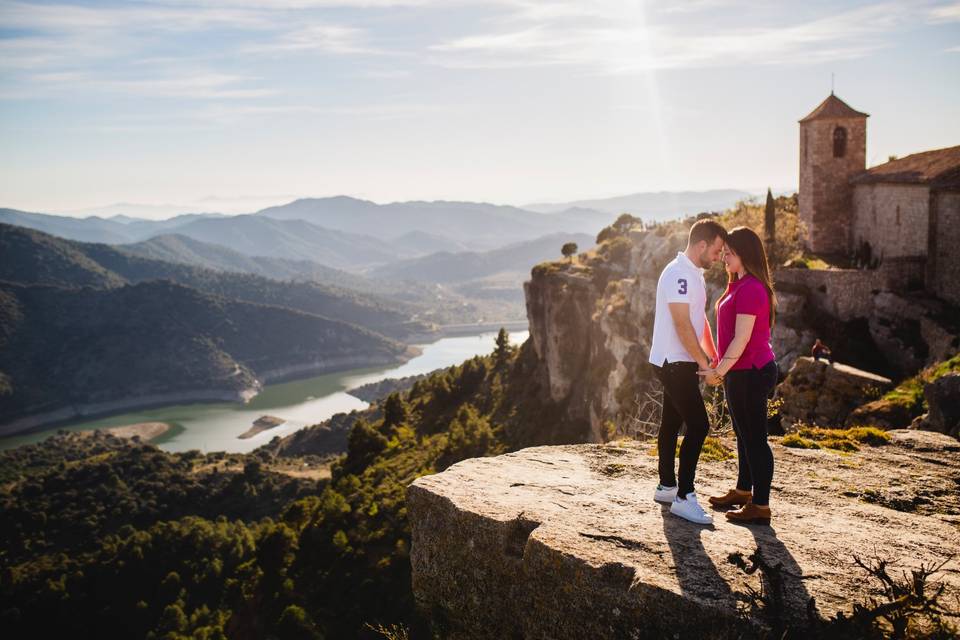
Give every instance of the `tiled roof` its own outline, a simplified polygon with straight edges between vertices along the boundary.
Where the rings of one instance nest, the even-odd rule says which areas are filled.
[[[927,184],[935,188],[960,188],[960,146],[946,148],[917,153],[870,168],[852,179],[852,183],[902,183]]]
[[[799,121],[801,123],[817,119],[834,118],[869,117],[869,114],[857,111],[849,106],[843,101],[831,93],[823,102],[808,115]]]

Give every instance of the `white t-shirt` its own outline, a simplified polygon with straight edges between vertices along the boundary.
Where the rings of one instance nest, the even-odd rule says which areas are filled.
[[[706,287],[702,269],[698,267],[682,252],[678,252],[677,257],[664,268],[658,280],[653,334],[649,362],[661,367],[664,362],[696,361],[684,348],[675,328],[668,304],[674,302],[688,303],[691,324],[699,342],[705,323]]]

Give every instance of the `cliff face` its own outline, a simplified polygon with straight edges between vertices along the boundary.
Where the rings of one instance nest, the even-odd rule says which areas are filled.
[[[670,226],[649,230],[630,230],[572,261],[544,263],[534,268],[530,280],[524,283],[530,338],[535,356],[532,372],[547,401],[559,406],[578,442],[602,442],[617,434],[632,435],[639,407],[654,381],[647,361],[652,333],[657,279],[663,267],[685,246],[687,232]],[[887,375],[912,374],[925,364],[945,359],[959,347],[957,311],[945,303],[928,297],[877,290],[862,290],[863,281],[872,282],[869,271],[780,269],[774,273],[779,308],[770,340],[782,374],[786,375],[798,358],[808,355],[817,336],[833,347],[835,358],[869,372]],[[717,266],[708,276],[708,317],[715,331],[712,304],[721,296],[726,276]]]
[[[571,264],[549,263],[534,268],[531,279],[524,284],[531,341],[538,359],[534,375],[540,378],[541,387],[549,390],[549,400],[564,407],[567,419],[581,425],[581,441],[600,442],[608,438],[614,429],[626,421],[635,395],[650,379],[646,364],[652,332],[656,285],[659,272],[685,244],[685,234],[659,235],[652,232],[634,231],[607,246],[593,260]]]
[[[852,554],[896,560],[906,570],[952,558],[938,577],[947,585],[947,607],[960,586],[960,502],[955,491],[960,472],[957,442],[942,434],[902,430],[891,432],[892,443],[845,456],[824,450],[789,449],[774,443],[773,527],[733,525],[717,512],[714,527],[702,527],[682,520],[651,499],[658,472],[649,445],[625,440],[603,445],[532,447],[501,456],[463,460],[441,473],[418,478],[406,490],[412,531],[411,561],[416,602],[444,638],[553,639],[668,637],[748,638],[778,624],[800,633],[841,612],[849,613],[870,594],[868,577],[853,562]],[[700,463],[697,486],[703,496],[724,492],[736,478],[735,460]],[[761,579],[768,598],[779,599],[784,605],[737,614],[751,591],[760,589]],[[765,563],[780,570],[747,574],[734,563],[739,552],[746,558],[758,548]]]
[[[571,263],[546,263],[534,268],[531,279],[524,283],[531,342],[537,358],[534,375],[538,377],[541,388],[549,390],[548,400],[563,407],[567,419],[579,425],[580,442],[603,442],[616,433],[630,433],[631,420],[653,379],[647,360],[652,336],[657,282],[661,269],[686,246],[686,232],[633,231],[599,248],[598,253]],[[807,303],[803,292],[779,291],[779,311],[771,340],[781,368],[785,373],[797,357],[808,353],[816,336],[807,319]],[[722,293],[722,284],[708,282],[708,301],[712,304]],[[715,327],[712,309],[708,309],[711,325]]]

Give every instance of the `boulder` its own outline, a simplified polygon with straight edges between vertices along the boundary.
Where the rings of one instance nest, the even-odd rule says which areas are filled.
[[[907,405],[902,402],[892,401],[884,398],[880,398],[866,403],[858,407],[851,412],[846,421],[847,426],[863,425],[868,426],[874,426],[885,429],[896,429],[909,427],[914,417]]]
[[[960,438],[960,374],[952,373],[940,377],[935,380],[924,385],[924,394],[928,408],[928,412],[914,423],[913,428],[935,431],[949,435],[955,438]]]
[[[812,423],[830,427],[843,425],[853,410],[871,399],[876,398],[892,388],[892,381],[888,378],[839,363],[831,364],[807,356],[797,358],[785,379],[778,387],[777,394],[784,400],[781,409],[782,423],[786,429],[798,422]]]
[[[960,346],[960,322],[957,318],[956,310],[940,300],[927,296],[912,294],[900,295],[887,290],[875,295],[873,311],[869,316],[869,332],[875,343],[887,359],[904,375],[909,375],[924,367],[949,358]]]
[[[651,444],[624,440],[611,443],[532,447],[504,455],[464,460],[437,474],[419,477],[407,487],[407,506],[411,528],[412,585],[418,609],[430,619],[439,638],[612,639],[651,637],[710,638],[749,638],[766,633],[774,615],[798,637],[807,637],[804,630],[866,601],[869,580],[854,564],[852,554],[896,560],[898,572],[950,559],[938,576],[953,594],[960,586],[960,503],[953,477],[960,473],[960,443],[939,433],[893,430],[891,444],[842,456],[825,450],[787,449],[771,438],[776,464],[772,498],[773,526],[737,526],[716,513],[714,526],[701,527],[671,514],[669,508],[651,501],[658,471]],[[701,461],[696,482],[701,499],[725,492],[736,480],[736,461]],[[737,613],[762,582],[768,594],[784,598],[782,611]],[[749,555],[758,549],[765,563],[779,568],[763,579],[761,571],[749,575],[734,563],[737,554]]]

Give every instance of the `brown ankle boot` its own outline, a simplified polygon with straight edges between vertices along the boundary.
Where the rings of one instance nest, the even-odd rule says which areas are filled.
[[[771,512],[769,506],[762,506],[754,504],[751,501],[739,509],[726,512],[725,516],[729,521],[744,524],[765,524],[769,525],[771,517]]]
[[[714,496],[707,498],[710,504],[716,507],[727,507],[731,506],[749,504],[753,498],[751,492],[743,492],[737,489],[732,489],[722,496]]]

